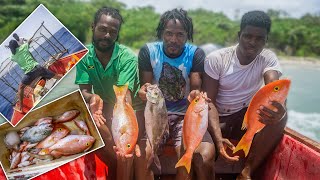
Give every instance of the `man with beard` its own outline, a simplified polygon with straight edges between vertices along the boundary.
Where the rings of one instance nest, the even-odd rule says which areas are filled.
[[[218,149],[214,152],[225,152],[222,142],[223,138],[233,139],[239,141],[244,134],[246,130],[241,130],[242,122],[248,106],[252,98],[262,85],[278,80],[281,75],[281,70],[277,56],[272,51],[263,48],[267,42],[271,26],[271,21],[269,16],[265,13],[261,11],[252,11],[243,15],[241,22],[240,31],[238,34],[238,44],[234,46],[222,49],[211,53],[207,56],[204,67],[205,71],[203,81],[203,90],[207,92],[208,97],[212,100],[209,104],[209,122],[213,122],[215,138],[218,140],[216,146]],[[262,106],[256,111],[260,115],[259,122],[266,124],[265,128],[256,134],[253,140],[252,145],[246,160],[245,166],[238,178],[239,179],[249,179],[272,151],[281,139],[287,121],[286,108],[276,101],[270,101],[270,104],[274,106],[273,110]]]
[[[107,164],[109,172],[108,173],[108,179],[128,179],[130,174],[133,159],[131,155],[122,155],[115,149],[113,149],[114,143],[111,133],[111,121],[113,108],[116,100],[113,89],[113,85],[121,86],[129,83],[126,99],[131,104],[137,112],[142,109],[136,95],[139,89],[138,62],[136,55],[128,48],[118,43],[119,33],[123,20],[118,10],[110,7],[103,7],[96,12],[92,26],[93,38],[92,36],[93,43],[88,45],[89,53],[77,64],[77,71],[75,83],[79,85],[85,99],[89,104],[90,110],[97,125],[106,146],[97,151],[97,155]],[[136,148],[136,155],[140,156],[139,148]]]
[[[188,106],[188,98],[190,101],[195,97],[194,95],[201,90],[203,68],[203,64],[205,57],[203,50],[191,44],[187,43],[187,40],[193,41],[193,28],[192,19],[188,17],[187,12],[181,9],[174,9],[164,13],[161,17],[156,31],[159,42],[148,43],[139,51],[139,62],[140,78],[142,86],[138,94],[142,100],[146,100],[146,95],[147,87],[152,83],[157,83],[164,96],[168,112],[169,134],[165,134],[158,153],[162,153],[161,148],[164,144],[173,146],[180,160],[182,147],[181,145],[182,139],[182,127],[186,110]],[[201,143],[195,151],[193,157],[191,169],[195,172],[196,179],[214,179],[213,169],[214,155],[214,145],[212,140],[210,134],[206,132]],[[141,157],[135,159],[135,167],[136,179],[142,180],[145,179],[153,179],[153,171],[148,168],[142,168],[147,166],[148,160],[152,152],[150,144],[146,138],[142,138],[139,143],[141,150]],[[186,179],[191,178],[184,167],[179,167],[177,170],[176,179]],[[143,116],[138,118],[140,122],[144,122]],[[230,157],[226,156],[226,159],[235,160]]]

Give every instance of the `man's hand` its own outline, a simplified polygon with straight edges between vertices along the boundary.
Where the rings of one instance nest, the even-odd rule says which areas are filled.
[[[200,95],[200,91],[198,90],[193,90],[189,93],[188,97],[188,101],[191,102],[198,96]],[[208,102],[211,102],[211,99],[210,98],[206,98],[207,103]]]
[[[116,154],[118,160],[125,161],[127,160],[125,159],[131,158],[133,157],[133,153],[131,154],[123,154],[121,153],[119,148],[115,146],[113,146],[113,148]],[[135,154],[138,158],[139,157],[141,156],[141,152],[140,148],[138,144],[136,144],[135,149]]]
[[[90,101],[89,108],[90,106],[90,111],[94,119],[94,120],[98,127],[99,127],[105,123],[106,121],[106,120],[103,116],[102,109],[103,111],[103,101],[100,97],[99,95],[95,94],[94,93],[90,99]]]
[[[276,101],[270,101],[269,103],[277,109],[272,110],[264,106],[261,106],[259,110],[257,110],[257,112],[259,115],[259,121],[264,124],[268,125],[272,124],[276,124],[282,120],[282,119],[286,114],[286,109],[283,105]]]
[[[146,95],[147,91],[147,87],[152,84],[149,83],[146,83],[142,86],[141,87],[138,93],[138,94],[141,100],[146,101],[147,101]]]
[[[222,138],[220,142],[219,144],[218,142],[218,149],[219,153],[226,161],[231,162],[239,161],[239,156],[234,156],[232,157],[227,154],[225,149],[224,146],[225,145],[230,149],[233,151],[235,148],[235,147],[228,139]]]

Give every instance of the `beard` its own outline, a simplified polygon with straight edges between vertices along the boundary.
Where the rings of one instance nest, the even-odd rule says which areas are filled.
[[[92,41],[94,46],[98,51],[103,52],[107,52],[113,49],[114,45],[115,45],[115,41],[111,40],[113,39],[105,38],[95,38],[93,34],[92,39]],[[103,43],[106,45],[101,45],[101,43]]]

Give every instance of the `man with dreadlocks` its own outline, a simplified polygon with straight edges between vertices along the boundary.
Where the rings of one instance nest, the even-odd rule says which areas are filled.
[[[111,133],[112,113],[116,99],[113,89],[113,85],[121,86],[129,83],[126,99],[138,113],[143,109],[142,103],[136,95],[139,89],[138,64],[138,58],[130,49],[118,43],[119,33],[123,20],[118,10],[110,7],[103,7],[96,12],[92,26],[92,31],[93,35],[92,39],[93,43],[88,46],[89,52],[77,65],[76,79],[75,83],[79,85],[85,99],[89,104],[90,110],[97,125],[106,146],[97,151],[97,155],[108,165],[108,179],[114,180],[117,179],[129,179],[131,169],[133,160],[132,155],[121,155],[117,149],[113,149],[114,143]],[[136,148],[136,155],[140,156],[139,148]]]
[[[271,26],[271,21],[269,16],[265,13],[261,11],[252,11],[243,15],[241,22],[240,31],[238,34],[238,44],[234,46],[226,48],[210,53],[205,60],[205,71],[203,81],[203,90],[207,92],[208,97],[212,100],[209,104],[209,121],[214,123],[214,133],[217,140],[217,149],[215,152],[225,153],[222,143],[224,139],[222,137],[239,141],[245,132],[241,128],[246,110],[252,98],[262,85],[278,80],[281,75],[281,70],[277,56],[272,51],[263,48],[267,41]],[[253,174],[269,154],[279,142],[283,134],[283,130],[287,122],[286,108],[276,101],[270,101],[270,104],[274,106],[273,110],[262,106],[256,111],[260,116],[259,122],[266,124],[265,128],[256,134],[253,141],[243,170],[237,179],[250,179]],[[234,145],[230,147],[234,150]]]
[[[143,85],[139,91],[139,95],[142,100],[146,100],[146,89],[152,83],[157,83],[164,96],[168,112],[169,130],[169,135],[165,135],[164,141],[160,146],[167,142],[168,139],[173,140],[172,144],[174,147],[179,158],[180,156],[182,128],[184,117],[188,104],[188,99],[193,99],[194,95],[201,90],[201,78],[203,71],[203,65],[205,57],[204,51],[197,47],[188,43],[187,40],[193,41],[193,28],[192,19],[187,16],[187,12],[181,9],[174,9],[164,13],[161,18],[156,31],[159,42],[148,43],[139,51],[139,60],[140,80]],[[192,167],[197,178],[203,180],[213,178],[214,146],[210,135],[207,131],[204,136],[203,141],[196,150],[194,155]],[[143,155],[135,160],[135,167],[136,179],[153,179],[153,172],[147,168],[140,168],[147,166],[147,158],[152,153],[150,146],[146,138],[142,138],[139,143]],[[185,168],[178,167],[176,179],[185,179],[189,176]],[[139,122],[144,122],[143,117],[138,117]]]

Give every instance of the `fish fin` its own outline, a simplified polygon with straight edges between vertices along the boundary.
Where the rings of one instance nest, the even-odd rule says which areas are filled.
[[[233,154],[242,149],[244,151],[245,157],[248,155],[252,142],[253,138],[247,136],[249,135],[245,134],[244,135],[239,142],[236,147],[233,151]]]
[[[189,175],[190,172],[192,159],[192,157],[193,153],[191,152],[186,152],[178,162],[175,166],[175,168],[177,168],[183,166],[185,167]]]
[[[263,126],[263,127],[257,130],[256,133],[260,132],[265,126]]]
[[[116,97],[122,97],[122,95],[124,99],[127,92],[129,83],[127,82],[125,85],[121,86],[117,86],[113,85],[113,87]]]
[[[185,151],[186,149],[186,143],[183,137],[183,147]]]
[[[154,162],[160,173],[161,175],[161,166],[160,161],[158,155],[153,152],[153,154],[152,152],[148,160],[147,166],[148,170],[153,162]]]
[[[148,160],[147,165],[148,170],[149,169],[154,160],[154,153],[151,153],[151,154]]]
[[[164,131],[164,135],[169,135],[170,134],[169,129],[169,123],[167,123]]]
[[[161,164],[159,158],[157,154],[155,154],[154,157],[154,162],[160,173],[161,175]]]
[[[247,112],[246,112],[244,117],[242,125],[241,130],[246,130],[247,129],[248,121],[247,116]]]

